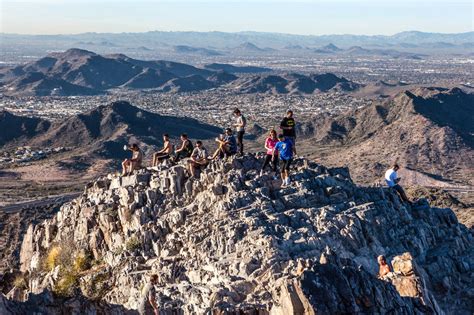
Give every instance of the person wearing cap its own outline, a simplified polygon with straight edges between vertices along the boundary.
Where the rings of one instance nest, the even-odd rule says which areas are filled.
[[[243,143],[243,137],[245,133],[246,121],[246,120],[245,116],[241,113],[240,109],[236,108],[233,113],[234,113],[235,119],[235,123],[234,125],[236,130],[237,136],[237,142],[239,149],[240,156],[241,155],[243,155],[244,146]]]
[[[286,187],[286,186],[290,185],[290,181],[289,172],[291,163],[293,159],[293,142],[289,139],[287,139],[282,133],[278,137],[279,141],[275,144],[273,158],[276,158],[277,152],[280,160],[280,167],[282,182],[282,187]]]
[[[140,169],[142,166],[143,154],[142,152],[136,143],[135,143],[130,146],[124,146],[124,149],[132,151],[132,158],[130,159],[125,159],[122,163],[122,175],[125,176],[130,175],[133,171],[134,170]]]
[[[394,190],[399,195],[402,200],[410,204],[412,204],[412,203],[407,196],[403,188],[399,185],[400,177],[399,178],[397,172],[400,168],[400,166],[396,163],[394,163],[391,168],[386,171],[385,174],[384,178],[386,183],[388,187]]]
[[[226,128],[222,137],[216,138],[216,142],[219,144],[218,148],[210,159],[214,159],[228,157],[237,153],[237,142],[231,128]]]
[[[296,148],[295,144],[296,140],[296,128],[295,130],[296,124],[295,119],[294,119],[292,110],[288,110],[285,117],[282,120],[280,124],[280,128],[282,129],[282,133],[285,138],[286,139],[291,141],[293,145],[293,154],[296,155]]]

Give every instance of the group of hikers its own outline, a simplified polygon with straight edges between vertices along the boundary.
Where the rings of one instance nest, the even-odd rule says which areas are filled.
[[[200,140],[193,145],[187,134],[181,134],[180,138],[181,144],[175,148],[170,139],[168,134],[163,134],[163,148],[155,153],[153,155],[151,166],[155,167],[167,159],[176,164],[179,160],[187,159],[188,168],[191,176],[195,177],[198,171],[204,169],[211,160],[225,159],[233,155],[238,155],[242,156],[244,153],[244,146],[243,139],[247,122],[246,118],[237,107],[233,113],[235,118],[234,125],[236,136],[233,129],[229,127],[225,129],[223,134],[219,135],[216,139],[217,148],[212,155],[208,155],[208,151]],[[277,135],[277,133],[273,128],[269,133],[265,141],[264,147],[266,151],[266,156],[261,168],[260,174],[261,176],[269,165],[274,173],[274,177],[277,178],[277,169],[278,161],[280,161],[280,171],[283,186],[290,185],[290,180],[289,171],[293,158],[296,154],[296,148],[295,143],[296,139],[295,120],[293,117],[293,111],[288,110],[280,125],[281,133]],[[139,169],[143,166],[143,153],[137,144],[133,144],[129,147],[125,145],[124,149],[132,151],[132,157],[123,161],[122,166],[122,175],[130,175],[134,170]]]
[[[244,155],[244,149],[243,139],[247,122],[246,118],[237,107],[233,112],[235,119],[233,126],[237,133],[236,137],[233,129],[229,127],[225,129],[223,134],[219,135],[216,139],[217,148],[212,155],[208,155],[208,151],[199,139],[194,145],[187,134],[181,134],[180,138],[181,144],[175,148],[170,139],[168,134],[163,134],[163,148],[155,153],[153,155],[151,166],[155,167],[166,160],[176,163],[181,160],[186,159],[189,172],[192,177],[195,177],[199,171],[205,168],[211,160],[222,159],[226,159],[233,155]],[[292,110],[288,110],[285,116],[280,123],[281,133],[277,135],[277,133],[274,129],[270,130],[264,144],[264,148],[266,153],[260,172],[261,177],[264,173],[266,168],[269,166],[274,173],[275,180],[278,176],[277,170],[279,161],[280,174],[282,182],[282,187],[290,185],[290,167],[296,152],[296,124]],[[129,147],[125,145],[124,149],[132,151],[132,157],[123,161],[122,166],[122,175],[129,175],[135,170],[141,168],[143,163],[143,154],[137,144],[133,144]],[[388,187],[392,189],[400,196],[402,200],[411,203],[402,187],[399,184],[400,179],[397,172],[401,167],[395,163],[385,172],[385,181]]]

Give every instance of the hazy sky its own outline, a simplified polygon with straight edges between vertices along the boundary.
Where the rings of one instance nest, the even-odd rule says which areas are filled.
[[[301,34],[393,34],[401,31],[416,30],[431,32],[465,32],[473,30],[473,0],[305,0],[239,0],[166,0],[15,0],[0,0],[1,22],[1,32],[31,34],[56,34],[90,32],[139,32],[155,30],[174,31],[219,31],[232,32],[253,30],[258,31]]]

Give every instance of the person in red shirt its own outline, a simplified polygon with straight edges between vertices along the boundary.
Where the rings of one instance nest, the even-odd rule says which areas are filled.
[[[276,176],[278,159],[273,156],[278,154],[278,151],[274,151],[275,146],[278,141],[277,135],[275,130],[272,129],[269,134],[265,141],[266,156],[260,172],[260,176],[263,176],[264,171],[267,166],[271,163],[271,166],[275,176]]]

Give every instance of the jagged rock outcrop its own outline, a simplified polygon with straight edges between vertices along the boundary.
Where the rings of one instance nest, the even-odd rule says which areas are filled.
[[[352,181],[347,168],[329,169],[306,160],[296,160],[292,187],[280,188],[280,181],[266,175],[259,177],[257,171],[261,161],[249,155],[242,158],[213,162],[195,179],[188,179],[183,165],[161,166],[157,169],[144,169],[129,177],[103,177],[87,186],[82,196],[64,205],[54,218],[30,227],[24,240],[21,252],[22,269],[27,280],[27,291],[36,295],[48,289],[70,296],[83,296],[113,305],[122,305],[123,309],[113,309],[116,314],[137,308],[140,292],[148,275],[154,273],[159,275],[158,290],[162,309],[187,314],[310,314],[373,313],[412,314],[454,312],[472,312],[474,256],[474,238],[449,209],[430,208],[424,199],[411,206],[403,205],[393,192],[381,188],[357,187]],[[378,268],[376,258],[380,253],[393,260],[394,271],[386,281],[377,279]],[[83,263],[80,257],[91,257],[88,264]],[[61,259],[73,262],[61,264]]]

